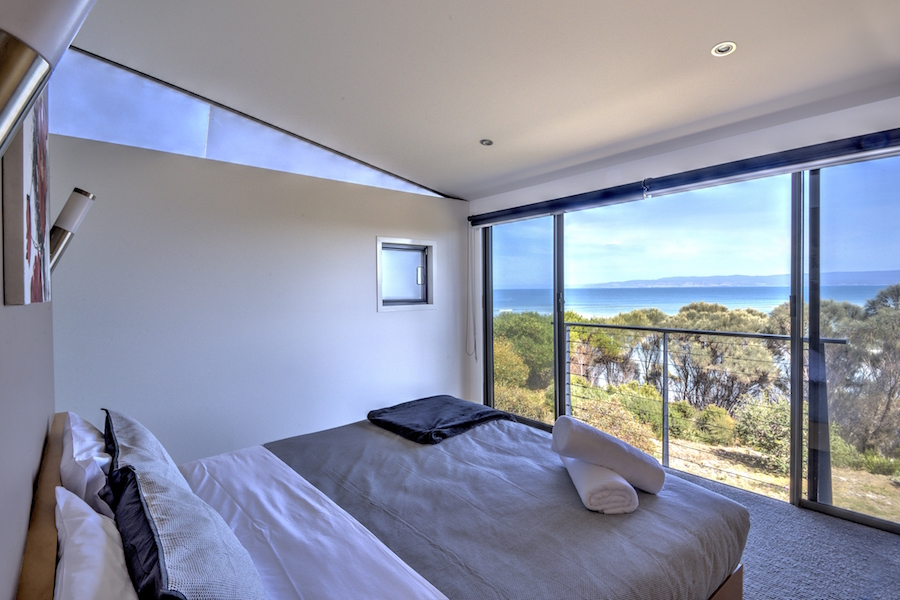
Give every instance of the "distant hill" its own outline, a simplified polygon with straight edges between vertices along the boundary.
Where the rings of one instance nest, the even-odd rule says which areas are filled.
[[[822,285],[891,285],[900,283],[900,270],[893,270],[891,271],[840,272],[828,273],[822,273]]]
[[[780,275],[754,276],[739,275],[696,277],[671,277],[652,280],[633,280],[572,286],[579,288],[639,288],[662,287],[786,287],[790,285],[790,277],[786,274]],[[885,271],[839,272],[822,273],[821,277],[823,286],[847,285],[890,285],[900,283],[900,270]]]

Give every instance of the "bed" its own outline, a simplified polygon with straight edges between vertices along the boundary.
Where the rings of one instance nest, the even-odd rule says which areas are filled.
[[[741,556],[749,528],[749,515],[742,506],[669,474],[659,495],[640,493],[640,508],[628,515],[602,515],[585,510],[558,456],[549,450],[550,434],[512,421],[490,421],[433,445],[417,444],[364,420],[326,431],[298,436],[181,465],[180,469],[194,494],[217,512],[251,556],[269,598],[358,597],[415,598],[672,598],[730,600],[742,598]],[[19,599],[52,598],[57,551],[53,491],[58,482],[62,412],[55,417],[45,452],[19,587]]]

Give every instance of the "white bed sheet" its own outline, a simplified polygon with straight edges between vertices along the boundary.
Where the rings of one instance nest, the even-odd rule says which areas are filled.
[[[195,493],[217,511],[231,527],[254,561],[270,600],[352,598],[391,599],[447,599],[444,595],[398,557],[355,519],[265,448],[258,446],[184,464],[180,468]]]

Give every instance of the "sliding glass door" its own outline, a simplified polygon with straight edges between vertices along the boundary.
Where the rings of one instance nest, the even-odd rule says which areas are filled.
[[[486,396],[495,406],[547,425],[564,413],[606,430],[658,457],[664,465],[889,530],[900,530],[900,155],[842,164],[653,196],[646,186],[588,194],[600,205],[485,228],[487,303],[485,338],[489,343]]]
[[[554,352],[553,318],[554,300],[554,217],[548,216],[491,227],[490,234],[492,322],[493,378],[492,393],[494,407],[547,424],[552,424],[555,419]]]
[[[565,227],[565,292],[568,339],[568,393],[570,414],[619,437],[658,457],[665,465],[775,497],[788,500],[790,440],[790,341],[791,175],[785,175],[702,189],[566,214]]]
[[[809,333],[806,399],[808,452],[805,490],[809,501],[900,523],[900,231],[900,157],[836,166],[808,173],[809,222],[808,227]]]

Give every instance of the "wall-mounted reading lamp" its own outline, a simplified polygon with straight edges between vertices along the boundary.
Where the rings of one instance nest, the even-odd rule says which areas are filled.
[[[52,72],[77,33],[96,0],[3,0],[0,4],[0,157],[4,154],[24,119],[43,90]]]
[[[79,188],[75,188],[57,218],[50,232],[50,269],[51,273],[93,203],[94,195]]]

